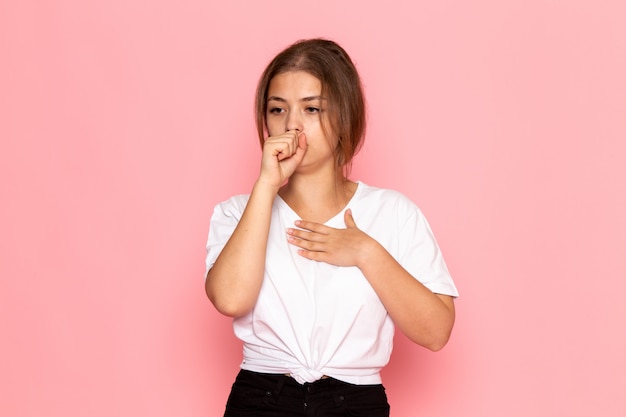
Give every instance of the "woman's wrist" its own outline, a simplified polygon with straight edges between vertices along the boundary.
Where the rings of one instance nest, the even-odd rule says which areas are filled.
[[[255,193],[269,194],[273,197],[277,195],[279,190],[280,190],[280,186],[276,186],[276,185],[266,181],[260,177],[254,182],[252,193],[257,194]]]
[[[368,235],[368,239],[364,241],[361,247],[360,255],[357,261],[357,266],[362,272],[367,268],[369,264],[379,262],[382,256],[388,255],[388,253],[384,247],[377,241]]]

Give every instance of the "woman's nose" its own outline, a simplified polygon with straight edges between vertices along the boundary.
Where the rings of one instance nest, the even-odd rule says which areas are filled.
[[[297,112],[290,112],[287,120],[286,131],[295,130],[301,131],[303,130],[302,121],[300,115],[297,114]]]

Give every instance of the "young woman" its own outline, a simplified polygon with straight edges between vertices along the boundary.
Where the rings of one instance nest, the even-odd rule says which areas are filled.
[[[312,39],[297,42],[278,54],[263,72],[256,94],[256,122],[262,150],[261,171],[249,195],[238,195],[216,206],[212,217],[207,246],[206,294],[219,312],[234,319],[234,332],[243,342],[243,361],[227,403],[225,416],[389,416],[389,408],[380,376],[380,369],[388,363],[395,325],[414,342],[436,352],[448,342],[455,316],[453,298],[458,294],[429,227],[418,207],[400,193],[370,186],[348,179],[349,164],[361,145],[365,129],[365,107],[360,78],[350,58],[340,46],[330,40]]]

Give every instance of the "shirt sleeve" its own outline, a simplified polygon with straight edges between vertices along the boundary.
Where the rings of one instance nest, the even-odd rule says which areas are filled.
[[[406,270],[434,293],[458,297],[458,292],[446,265],[443,256],[425,216],[417,206],[413,206],[406,217],[406,221],[400,228],[401,249],[400,262]]]
[[[207,254],[205,261],[205,280],[208,272],[215,262],[217,258],[226,244],[240,220],[247,201],[247,196],[236,196],[215,206],[210,222],[208,237],[206,247]]]

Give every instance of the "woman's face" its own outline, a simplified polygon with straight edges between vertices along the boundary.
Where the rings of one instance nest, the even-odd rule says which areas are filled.
[[[319,79],[305,71],[289,71],[275,76],[269,83],[267,105],[266,122],[269,136],[275,136],[291,130],[298,130],[305,133],[308,145],[306,154],[301,166],[331,163],[334,167],[335,163],[334,151],[338,141],[331,132],[327,109],[327,99],[321,96],[321,83]],[[326,132],[322,127],[326,125]]]

